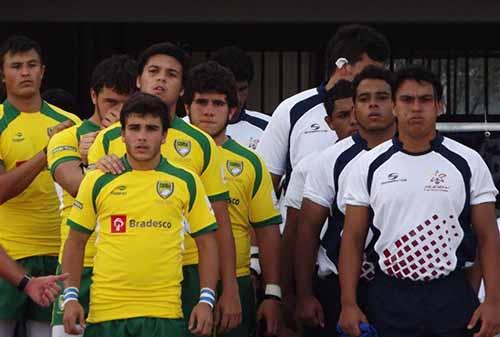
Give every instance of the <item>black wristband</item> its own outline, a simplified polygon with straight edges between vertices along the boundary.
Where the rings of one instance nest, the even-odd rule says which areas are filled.
[[[22,279],[17,286],[17,288],[18,290],[23,292],[26,287],[28,283],[32,278],[32,276],[28,274],[25,274]]]
[[[264,295],[264,300],[267,299],[271,299],[279,301],[281,301],[281,298],[275,295],[271,295],[268,294]]]

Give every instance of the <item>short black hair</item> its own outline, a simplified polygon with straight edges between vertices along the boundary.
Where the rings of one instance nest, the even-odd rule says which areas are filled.
[[[335,63],[338,58],[343,57],[347,59],[350,64],[354,64],[360,60],[365,52],[372,60],[385,63],[388,59],[390,54],[390,46],[386,37],[381,33],[370,26],[357,24],[349,24],[340,27],[329,41],[326,48],[325,57],[325,63],[326,73],[329,78],[332,75],[337,67]]]
[[[341,79],[333,86],[331,90],[329,90],[327,95],[324,101],[325,108],[328,116],[332,116],[335,109],[335,101],[340,99],[351,98],[352,100],[353,94],[353,89],[352,84],[349,80]]]
[[[49,103],[54,105],[66,111],[71,112],[77,114],[77,102],[75,97],[69,92],[64,89],[60,88],[50,88],[46,90],[41,94],[42,99]]]
[[[182,48],[170,42],[160,42],[152,45],[144,50],[140,55],[138,59],[138,73],[140,76],[143,72],[145,66],[151,57],[158,55],[166,55],[172,57],[178,61],[182,65],[183,83],[184,83],[186,79],[190,66],[190,57],[188,53]]]
[[[101,61],[94,69],[91,78],[90,86],[97,95],[105,87],[111,89],[121,95],[129,95],[137,90],[136,82],[138,73],[137,70],[137,62],[127,55],[114,55]]]
[[[376,66],[372,65],[368,65],[354,78],[352,83],[353,89],[353,101],[356,101],[357,89],[359,85],[363,80],[368,79],[372,79],[385,81],[391,89],[392,94],[393,92],[393,86],[394,80],[393,73],[389,70]]]
[[[433,87],[434,94],[437,101],[441,101],[443,93],[443,87],[441,82],[436,74],[429,70],[419,65],[408,65],[400,69],[395,72],[395,77],[393,91],[393,100],[395,100],[397,91],[405,81],[409,80],[413,80],[419,83],[425,82],[430,83]]]
[[[193,101],[195,93],[218,93],[226,95],[228,106],[233,108],[238,106],[238,100],[235,77],[227,68],[214,61],[208,61],[199,64],[191,69],[184,90],[183,100],[186,104],[190,105]]]
[[[43,57],[41,48],[39,44],[35,41],[28,37],[24,35],[12,35],[4,41],[0,47],[0,69],[3,69],[5,58],[6,53],[14,54],[23,53],[27,52],[31,50],[35,50],[38,55],[40,59],[41,64],[43,64]]]
[[[236,81],[241,82],[246,81],[249,83],[253,80],[254,74],[254,67],[253,62],[250,56],[245,53],[242,49],[236,46],[228,46],[222,48],[218,50],[212,55],[211,60],[216,62],[227,68],[234,74]]]
[[[126,127],[126,123],[130,115],[136,114],[143,117],[149,115],[160,118],[164,133],[170,127],[169,110],[168,106],[158,97],[150,94],[139,92],[137,92],[130,96],[124,104],[120,116],[120,123],[123,131]]]

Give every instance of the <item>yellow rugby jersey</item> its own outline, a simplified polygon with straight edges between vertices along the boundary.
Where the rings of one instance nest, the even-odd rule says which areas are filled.
[[[237,277],[250,275],[250,226],[256,228],[271,225],[278,225],[283,221],[277,206],[271,176],[263,162],[256,153],[229,138],[221,147],[230,196],[229,211],[236,248],[236,269]]]
[[[62,163],[75,160],[80,161],[81,157],[79,151],[79,145],[81,136],[91,132],[99,131],[101,127],[89,120],[86,120],[81,123],[60,132],[52,137],[49,142],[47,149],[47,159],[49,170],[54,178],[56,168]],[[69,228],[67,225],[67,218],[75,199],[59,185],[55,183],[57,193],[59,198],[61,214],[62,219],[60,229],[61,245],[59,255],[59,262],[62,263],[62,254],[65,242],[69,232]],[[90,268],[93,264],[93,258],[95,254],[95,234],[89,238],[85,251],[84,266]]]
[[[217,229],[215,218],[200,180],[196,175],[170,164],[163,157],[156,170],[144,171],[132,170],[125,157],[122,157],[126,171],[119,175],[105,174],[97,170],[88,172],[82,183],[68,220],[68,225],[76,230],[88,233],[97,232],[96,249],[92,280],[89,317],[88,321],[92,323],[137,317],[182,318],[181,300],[182,262],[182,247],[185,230],[194,237]],[[183,221],[185,216],[190,225]]]
[[[59,204],[54,185],[49,171],[45,168],[22,193],[0,205],[0,243],[11,257],[18,259],[40,255],[58,255],[60,242],[59,228],[61,224],[58,209]],[[39,112],[29,113],[21,112],[6,100],[0,107],[0,159],[6,171],[11,170],[29,160],[47,145],[52,127],[69,119],[76,123],[81,122],[78,117],[43,101]]]
[[[209,201],[228,200],[229,198],[227,187],[224,181],[221,156],[218,148],[212,138],[201,130],[175,116],[167,133],[166,141],[161,148],[163,156],[167,158],[169,162],[180,167],[185,168],[193,172],[199,176],[209,197]],[[115,154],[120,157],[125,154],[126,148],[121,138],[121,128],[120,123],[115,123],[99,133],[89,151],[88,158],[89,164],[94,164],[103,156],[109,154]],[[186,238],[186,248],[184,256],[184,265],[198,264],[198,257],[196,245],[193,239],[188,236]]]

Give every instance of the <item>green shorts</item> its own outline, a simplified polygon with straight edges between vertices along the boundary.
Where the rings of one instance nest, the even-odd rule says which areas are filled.
[[[18,290],[4,279],[0,279],[0,320],[31,320],[43,322],[50,322],[52,309],[52,305],[46,308],[39,307],[26,295]],[[42,276],[51,275],[56,272],[57,262],[57,256],[34,256],[17,260],[17,263],[23,267],[26,271],[33,276]]]
[[[185,337],[185,323],[183,319],[172,319],[145,317],[137,317],[139,318],[134,318],[115,320],[98,323],[88,323],[84,332],[84,337],[169,337]]]
[[[216,333],[213,335],[221,337],[240,337],[255,336],[256,328],[256,308],[254,287],[251,280],[251,276],[243,276],[237,278],[239,289],[240,300],[242,308],[242,323],[227,333],[223,334]],[[219,283],[218,292],[220,295],[222,288]]]
[[[240,300],[242,307],[242,323],[228,333],[222,335],[216,334],[220,336],[237,337],[241,337],[254,336],[256,327],[256,312],[255,295],[250,275],[237,278],[239,288]],[[182,296],[181,294],[183,312],[185,321],[189,323],[189,318],[192,310],[199,300],[200,293],[198,267],[197,265],[183,266]],[[187,332],[186,336],[192,337],[197,336]],[[219,284],[218,289],[218,293],[220,294],[221,287]]]
[[[91,267],[85,267],[82,272],[79,293],[79,303],[83,306],[86,318],[88,316],[89,308],[89,299],[90,293],[91,279],[93,268]],[[52,314],[52,318],[51,325],[54,326],[59,325],[63,325],[63,319],[64,313],[61,307],[63,302],[63,295],[61,294],[58,299],[55,303],[58,304],[53,306]],[[60,265],[58,265],[57,270],[57,276],[61,273]],[[63,289],[63,285],[60,283],[61,289]]]

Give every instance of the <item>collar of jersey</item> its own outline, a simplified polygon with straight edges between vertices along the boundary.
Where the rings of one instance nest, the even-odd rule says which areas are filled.
[[[229,138],[220,146],[225,149],[229,149],[234,146],[235,141],[229,136],[226,136]]]
[[[444,139],[443,135],[437,131],[436,130],[436,134],[435,138],[430,141],[430,145],[431,145],[430,149],[422,152],[417,153],[409,152],[403,149],[403,144],[399,138],[399,134],[397,131],[396,133],[392,140],[394,146],[400,151],[410,155],[414,155],[416,156],[425,154],[430,152],[435,151],[440,147]]]
[[[21,112],[6,99],[5,101],[4,99],[3,105],[6,113],[9,114],[16,116],[14,115],[19,115]],[[52,109],[49,106],[46,101],[42,100],[42,104],[40,110],[38,111],[45,113],[46,115],[48,111],[50,113]]]
[[[326,82],[322,82],[317,88],[318,94],[321,96],[325,96],[329,93],[328,92],[326,89]]]
[[[133,171],[133,169],[130,164],[127,158],[127,157],[126,153],[121,159],[122,162],[125,168],[125,170],[123,173],[131,171]],[[160,161],[157,166],[154,170],[156,170],[167,163],[164,157],[162,155],[160,158]]]
[[[361,144],[364,149],[368,149],[368,145],[367,141],[363,138],[361,136],[358,132],[355,132],[352,136],[353,141],[357,144]]]

